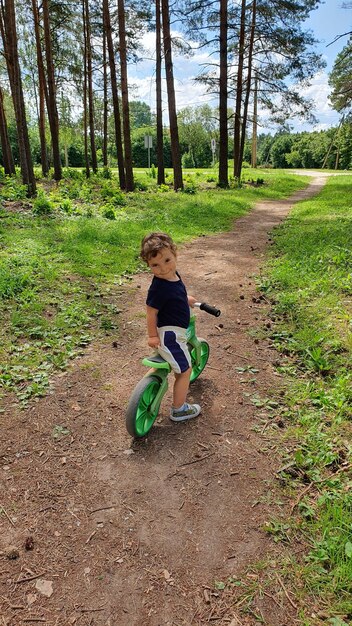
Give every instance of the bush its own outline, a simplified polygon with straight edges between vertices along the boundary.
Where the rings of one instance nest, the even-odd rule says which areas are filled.
[[[192,153],[188,152],[186,153],[184,153],[182,157],[182,166],[185,168],[194,168],[195,166],[194,158],[193,157]]]
[[[125,206],[126,204],[126,200],[125,196],[122,192],[116,191],[113,196],[112,196],[110,201],[112,205],[116,207],[119,206]]]
[[[105,205],[102,212],[103,217],[110,220],[116,220],[116,215],[114,210],[112,206],[108,205]]]
[[[61,200],[59,204],[59,208],[69,215],[72,214],[73,210],[73,206],[71,200],[66,198],[66,199]]]
[[[107,179],[112,179],[112,173],[110,168],[106,166],[104,166],[101,173],[102,178]]]
[[[169,192],[170,191],[170,187],[169,186],[165,184],[162,184],[158,186],[158,192],[163,193]]]
[[[147,191],[148,189],[148,185],[145,183],[141,181],[135,181],[135,185],[134,185],[136,190],[141,191]]]
[[[52,202],[47,198],[43,192],[39,192],[37,198],[34,200],[33,205],[33,213],[39,216],[42,215],[49,215],[53,213],[53,209],[54,209]]]
[[[13,177],[6,176],[3,186],[1,186],[0,191],[0,198],[4,200],[13,201],[26,198],[27,196],[27,189],[26,185],[21,184]]]

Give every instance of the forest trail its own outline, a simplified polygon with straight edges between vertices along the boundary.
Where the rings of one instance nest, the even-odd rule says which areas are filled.
[[[0,625],[15,626],[38,622],[50,626],[204,626],[209,623],[253,625],[258,623],[252,615],[239,619],[237,607],[213,588],[215,584],[243,574],[247,566],[262,559],[274,547],[262,526],[278,509],[274,474],[278,466],[273,441],[265,432],[266,409],[255,405],[283,383],[272,364],[280,358],[267,341],[254,339],[248,331],[266,322],[267,305],[256,293],[254,278],[264,258],[271,230],[283,220],[295,202],[319,193],[327,176],[314,173],[309,186],[286,200],[262,202],[235,223],[232,232],[197,239],[179,249],[179,270],[190,293],[221,308],[222,316],[216,319],[200,312],[197,316],[198,333],[211,343],[209,366],[191,388],[191,399],[202,404],[202,414],[190,423],[176,424],[167,419],[170,395],[164,400],[160,417],[147,439],[133,443],[123,424],[125,407],[133,387],[145,372],[140,360],[146,351],[144,304],[150,277],[147,273],[135,276],[132,282],[121,287],[120,300],[116,304],[121,308],[119,337],[92,344],[81,359],[75,361],[69,371],[54,378],[52,393],[21,412],[13,403],[8,416],[1,415],[1,461],[0,572]],[[269,626],[292,625],[295,611],[278,585],[277,596],[256,598],[254,604]],[[18,558],[9,558],[11,548],[18,551]]]

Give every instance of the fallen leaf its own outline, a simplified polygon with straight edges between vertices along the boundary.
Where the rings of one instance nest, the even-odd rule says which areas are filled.
[[[53,592],[53,582],[51,581],[46,580],[42,579],[38,579],[35,586],[37,590],[38,591],[43,595],[50,598]]]

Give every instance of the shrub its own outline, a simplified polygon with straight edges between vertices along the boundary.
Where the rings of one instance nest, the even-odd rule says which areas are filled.
[[[116,215],[114,210],[112,206],[111,205],[107,205],[103,208],[102,215],[107,219],[112,220],[116,220]]]
[[[27,196],[27,189],[26,185],[21,184],[13,177],[6,176],[4,183],[0,190],[0,198],[4,200],[13,201],[26,198]]]
[[[169,186],[165,184],[162,184],[158,186],[158,192],[163,193],[169,192],[170,191],[170,187]]]
[[[66,199],[61,200],[59,204],[59,208],[66,213],[70,215],[73,211],[73,206],[71,200],[66,198]]]
[[[113,196],[112,196],[110,201],[112,205],[116,206],[114,207],[121,206],[125,206],[126,204],[126,200],[125,196],[122,192],[116,191]]]
[[[80,171],[76,169],[70,168],[66,168],[63,170],[63,174],[64,178],[80,180],[83,178],[83,171]]]
[[[112,178],[112,173],[110,168],[106,166],[104,166],[101,173],[102,178],[111,180],[110,179]]]
[[[148,185],[146,183],[139,181],[135,181],[135,189],[141,191],[147,191],[148,189]]]
[[[42,215],[48,215],[52,214],[54,208],[52,202],[47,198],[43,192],[39,192],[37,198],[34,200],[33,205],[33,213],[39,216]]]
[[[192,195],[196,193],[197,189],[196,185],[194,183],[190,183],[184,187],[183,192],[183,193],[187,194]]]
[[[193,156],[191,152],[187,152],[182,155],[182,166],[185,168],[194,168],[195,166],[195,164]]]

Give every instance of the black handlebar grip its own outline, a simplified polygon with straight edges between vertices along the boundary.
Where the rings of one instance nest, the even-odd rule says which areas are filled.
[[[201,303],[200,305],[200,309],[216,317],[219,317],[221,313],[222,312],[218,309],[206,303]]]

